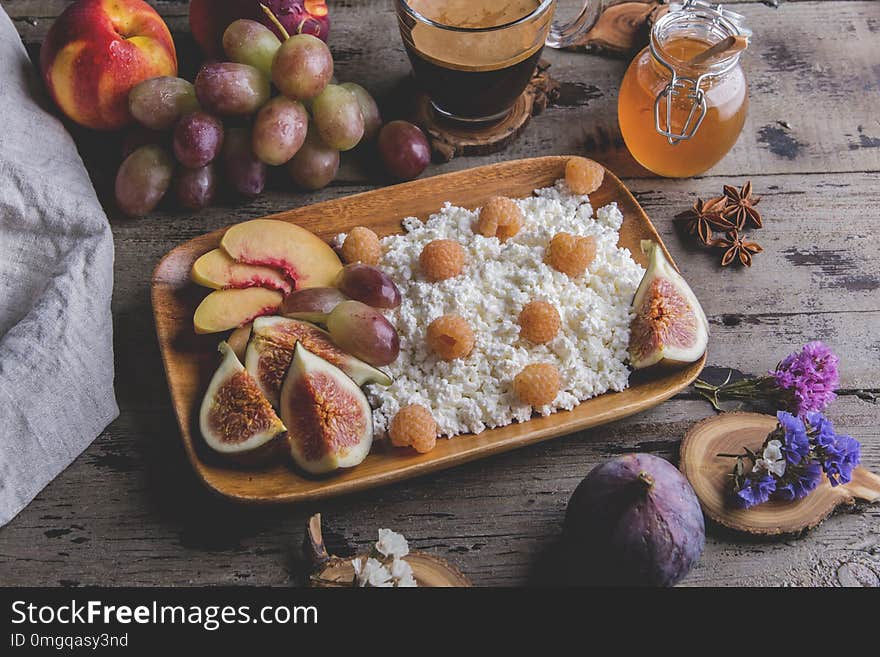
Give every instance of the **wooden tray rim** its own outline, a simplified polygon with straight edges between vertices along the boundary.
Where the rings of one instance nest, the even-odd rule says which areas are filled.
[[[151,301],[154,312],[154,322],[174,413],[187,456],[199,480],[208,490],[222,498],[249,505],[268,505],[293,504],[335,497],[409,479],[434,471],[445,469],[580,431],[621,419],[656,406],[677,394],[696,379],[705,365],[707,354],[689,366],[691,373],[677,384],[671,385],[654,394],[588,417],[570,426],[551,426],[538,428],[526,434],[461,452],[408,464],[396,469],[362,478],[338,482],[330,491],[319,488],[271,497],[234,492],[219,488],[206,478],[191,432],[185,430],[175,392],[175,385],[169,375],[170,356],[161,343],[164,332],[155,309],[160,285],[172,282],[163,277],[163,266],[192,242],[218,238],[237,222],[190,239],[167,252],[155,266],[151,280]],[[508,168],[518,164],[548,162],[561,163],[570,159],[571,155],[554,155],[532,158],[524,158],[460,170],[404,183],[374,189],[274,213],[256,218],[275,219],[295,223],[293,215],[308,208],[314,211],[397,189],[423,184],[428,181],[437,181]],[[606,168],[605,173],[639,210],[649,233],[675,268],[679,269],[653,224],[636,199],[616,175]],[[493,430],[487,429],[481,434],[467,434],[455,438],[477,438]],[[623,394],[611,391],[586,400],[582,404],[606,395]],[[519,426],[526,426],[542,418],[534,417],[525,423],[513,423]],[[568,411],[557,411],[551,417]]]

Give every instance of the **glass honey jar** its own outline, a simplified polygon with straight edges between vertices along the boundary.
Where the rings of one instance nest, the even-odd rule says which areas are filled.
[[[621,132],[630,153],[642,166],[659,175],[667,177],[690,177],[706,171],[723,158],[736,142],[744,124],[748,105],[747,81],[740,64],[742,50],[729,49],[707,59],[701,54],[726,39],[729,44],[736,36],[744,45],[751,33],[743,24],[744,17],[721,7],[696,0],[688,0],[682,4],[672,4],[669,11],[655,23],[651,31],[649,45],[633,59],[623,79],[619,94],[618,115]]]

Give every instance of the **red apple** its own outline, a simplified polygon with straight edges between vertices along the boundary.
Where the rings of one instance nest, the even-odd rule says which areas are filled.
[[[191,0],[189,12],[190,29],[194,38],[208,56],[214,58],[223,58],[222,36],[227,26],[235,20],[245,18],[259,21],[272,29],[280,39],[284,37],[262,9],[260,0]],[[328,8],[324,0],[261,0],[265,5],[272,11],[289,34],[305,33],[314,35],[326,41],[329,33],[330,24]]]
[[[51,27],[42,45],[40,59],[43,78],[51,95],[62,111],[75,122],[87,127],[100,130],[116,130],[133,122],[128,107],[128,95],[131,88],[143,80],[158,76],[177,76],[177,64],[175,46],[166,24],[151,6],[142,0],[78,0],[67,7]]]

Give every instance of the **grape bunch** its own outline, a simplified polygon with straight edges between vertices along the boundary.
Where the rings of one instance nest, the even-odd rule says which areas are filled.
[[[329,184],[337,175],[341,153],[378,137],[378,151],[391,176],[400,180],[417,177],[429,162],[429,147],[422,131],[410,124],[396,120],[383,127],[377,103],[362,86],[349,82],[337,85],[333,79],[334,62],[328,45],[310,34],[289,35],[278,25],[285,38],[282,42],[272,30],[257,21],[242,19],[230,23],[223,36],[223,47],[228,61],[205,63],[193,82],[173,77],[156,77],[137,84],[128,95],[131,114],[145,130],[128,140],[115,183],[115,196],[120,209],[131,217],[150,213],[170,191],[179,206],[189,209],[201,209],[213,203],[219,189],[227,189],[244,198],[259,196],[266,184],[269,167],[285,167],[293,184],[303,190],[317,190]]]

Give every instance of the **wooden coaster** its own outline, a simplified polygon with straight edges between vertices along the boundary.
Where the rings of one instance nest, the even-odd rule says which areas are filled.
[[[541,59],[527,88],[517,100],[509,115],[497,123],[473,126],[454,123],[439,116],[433,109],[426,93],[419,91],[416,99],[414,120],[426,133],[430,141],[435,160],[447,162],[456,156],[486,155],[500,151],[520,135],[532,117],[541,113],[559,95],[559,83],[548,74],[549,63]]]
[[[668,11],[668,5],[663,4],[661,0],[637,0],[630,2],[625,2],[608,7],[602,14],[594,27],[576,41],[569,49],[597,53],[622,56],[631,54],[647,45],[650,31],[654,23]]]
[[[855,469],[850,483],[833,488],[823,474],[823,482],[806,497],[792,502],[772,501],[747,509],[737,508],[729,503],[730,477],[736,459],[719,457],[718,453],[733,454],[742,453],[745,446],[756,451],[778,422],[774,416],[753,413],[729,412],[706,419],[693,426],[683,440],[681,447],[680,468],[693,487],[707,516],[718,523],[734,530],[756,535],[767,536],[798,534],[817,526],[840,505],[852,505],[858,500],[873,502],[880,500],[880,477],[861,467]]]
[[[320,514],[315,514],[308,520],[303,546],[305,555],[314,565],[315,570],[310,577],[310,586],[320,588],[352,587],[355,574],[351,563],[352,559],[369,556],[363,553],[354,557],[344,558],[329,555],[323,542]],[[456,568],[442,559],[423,552],[410,552],[404,559],[412,568],[414,577],[420,587],[472,587],[471,582]]]

